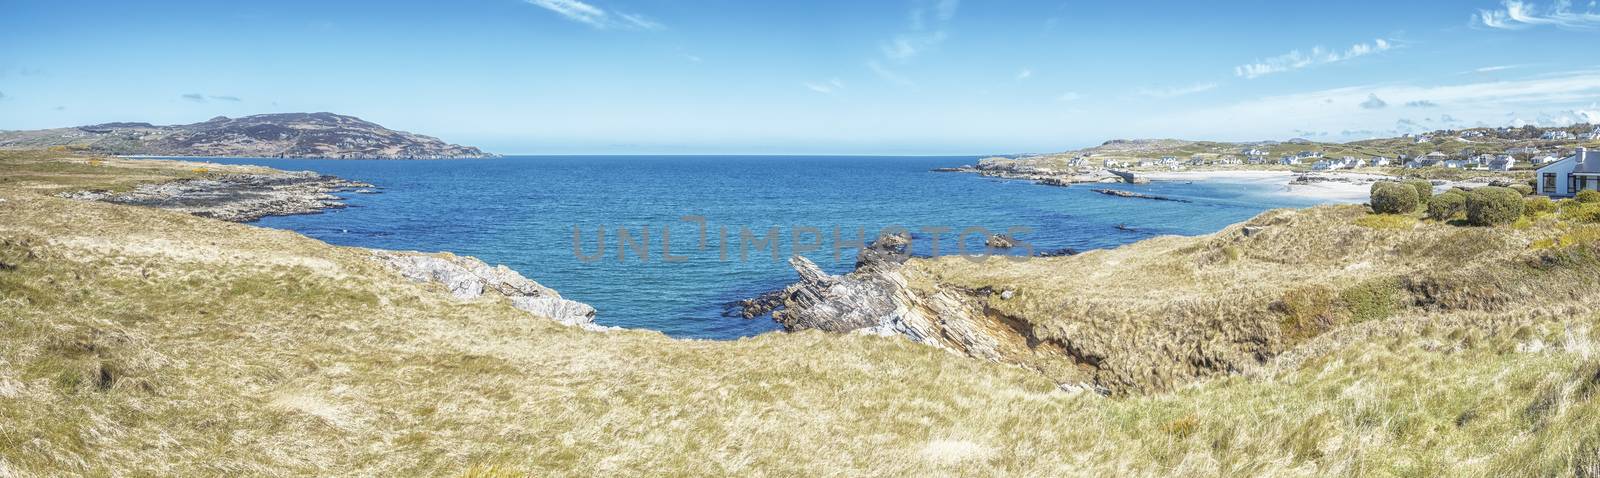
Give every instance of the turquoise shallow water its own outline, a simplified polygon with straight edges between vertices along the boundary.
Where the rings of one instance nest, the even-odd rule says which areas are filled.
[[[772,321],[724,317],[725,303],[779,288],[797,279],[784,260],[793,250],[795,230],[805,244],[816,238],[807,227],[821,231],[820,249],[804,254],[832,273],[848,272],[853,266],[854,247],[841,249],[839,261],[834,259],[833,228],[845,239],[855,239],[858,227],[870,232],[896,225],[912,229],[916,254],[929,255],[932,237],[941,237],[941,253],[956,253],[955,233],[975,225],[998,233],[1017,226],[1033,230],[1017,236],[1040,250],[1108,248],[1160,234],[1205,234],[1270,208],[1310,206],[1315,201],[1286,197],[1261,184],[1216,182],[1167,182],[1106,186],[1192,201],[1171,202],[1113,197],[1092,192],[1088,186],[1062,188],[962,174],[929,172],[932,168],[974,163],[971,157],[629,156],[536,156],[478,160],[416,161],[226,159],[209,161],[311,170],[379,185],[380,194],[346,194],[350,208],[313,215],[264,218],[258,225],[293,230],[334,244],[377,248],[455,252],[506,265],[568,297],[597,307],[597,323],[659,330],[676,337],[729,339],[777,329]],[[778,261],[766,250],[747,252],[748,260],[739,260],[741,227],[763,239],[770,227],[780,228]],[[648,262],[641,262],[631,248],[627,260],[617,260],[617,228],[626,229],[635,241],[648,228],[652,245]],[[582,231],[581,252],[592,256],[597,250],[595,232],[604,225],[608,249],[603,259],[587,263],[573,254],[573,227]],[[683,261],[664,262],[661,249],[663,227],[670,233],[671,252]],[[700,224],[681,220],[684,215],[705,217],[708,247],[700,249]],[[729,228],[728,259],[719,257],[718,230]],[[969,235],[970,250],[981,250],[981,237]],[[946,234],[919,232],[924,227],[948,227]]]

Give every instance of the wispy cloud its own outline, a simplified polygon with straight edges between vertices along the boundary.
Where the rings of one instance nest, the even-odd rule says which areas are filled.
[[[1216,88],[1219,85],[1215,83],[1199,83],[1188,86],[1159,88],[1145,88],[1138,91],[1138,95],[1154,98],[1171,98],[1193,94],[1208,91]]]
[[[1018,80],[1024,80],[1029,78],[1033,75],[1033,71],[1028,68],[1023,68],[1017,73],[1016,78]]]
[[[1490,66],[1478,68],[1473,70],[1474,73],[1486,73],[1509,70],[1523,67],[1525,65],[1498,65],[1496,66]]]
[[[1594,13],[1595,3],[1591,1],[1586,12],[1576,12],[1572,10],[1572,2],[1568,0],[1556,0],[1549,8],[1540,8],[1537,4],[1515,0],[1503,0],[1501,9],[1481,10],[1474,17],[1474,24],[1496,29],[1515,30],[1541,26],[1554,26],[1560,28],[1585,30],[1600,27],[1600,14]]]
[[[1406,108],[1361,109],[1359,114],[1329,105],[1357,105],[1377,97],[1387,104],[1402,105],[1414,102],[1425,102],[1439,105],[1427,109],[1438,122],[1447,115],[1457,124],[1503,125],[1519,118],[1529,124],[1548,126],[1566,125],[1589,118],[1600,110],[1600,70],[1556,73],[1523,78],[1438,85],[1364,85],[1294,94],[1263,97],[1223,106],[1180,110],[1147,118],[1141,127],[1200,137],[1237,138],[1240,131],[1290,133],[1290,127],[1331,131],[1373,129],[1374,122],[1407,118],[1432,128],[1445,126],[1416,117],[1420,109]],[[1215,122],[1215,118],[1229,118],[1227,122]],[[1506,116],[1507,112],[1518,112],[1513,116]]]
[[[1438,107],[1439,105],[1433,101],[1425,100],[1413,100],[1405,103],[1405,106],[1409,107],[1422,108],[1427,108]]]
[[[1336,63],[1389,50],[1395,47],[1391,41],[1379,38],[1370,43],[1358,43],[1342,51],[1330,50],[1317,46],[1306,52],[1296,49],[1288,53],[1235,67],[1236,76],[1252,79],[1266,75],[1299,69],[1322,64]]]
[[[879,76],[894,83],[905,85],[913,84],[909,80],[891,69],[885,62],[892,64],[905,64],[926,52],[935,48],[949,38],[945,28],[954,17],[959,5],[959,0],[918,0],[909,12],[909,23],[905,30],[878,45],[882,61],[876,59],[868,61],[867,66]]]
[[[233,102],[240,102],[244,100],[236,96],[226,95],[206,95],[198,93],[188,93],[180,95],[181,99],[193,102],[202,103],[208,102],[210,100]]]
[[[914,82],[907,78],[886,67],[880,62],[876,60],[870,60],[865,64],[871,71],[881,78],[892,83],[904,86],[915,86]]]
[[[845,87],[842,81],[836,78],[821,83],[809,82],[803,83],[807,88],[815,92],[825,94],[831,94],[843,89]]]
[[[1381,109],[1387,107],[1388,103],[1381,99],[1375,94],[1369,94],[1366,100],[1360,103],[1360,107],[1364,109]]]
[[[659,30],[666,28],[661,24],[642,15],[618,11],[608,11],[595,5],[578,0],[524,0],[526,3],[546,9],[570,20],[588,25],[597,29]]]

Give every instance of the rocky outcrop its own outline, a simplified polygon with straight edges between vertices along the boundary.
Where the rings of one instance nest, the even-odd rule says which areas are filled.
[[[1017,247],[1017,241],[1012,237],[1006,234],[996,234],[990,236],[985,243],[987,247],[1002,249]]]
[[[517,272],[503,265],[493,266],[471,256],[458,256],[446,253],[436,254],[375,250],[373,254],[374,258],[407,278],[417,282],[430,282],[442,284],[456,300],[474,300],[488,292],[506,297],[515,308],[571,326],[592,330],[609,330],[613,328],[593,324],[596,310],[587,304],[562,298],[557,292],[526,278]]]
[[[201,216],[236,222],[247,222],[274,215],[311,214],[325,209],[345,207],[340,198],[328,193],[373,188],[368,184],[304,171],[261,174],[229,174],[206,178],[182,180],[153,184],[142,184],[128,192],[96,191],[83,191],[64,193],[59,196],[72,199],[100,201],[175,210]]]
[[[52,147],[66,147],[107,154],[131,155],[307,158],[346,159],[430,159],[495,157],[474,147],[449,144],[433,137],[389,129],[356,117],[323,112],[319,113],[292,113],[256,115],[239,118],[218,117],[204,122],[182,125],[159,126],[146,123],[124,122],[45,130],[0,132],[0,148],[21,149],[42,149]]]
[[[1167,197],[1113,189],[1094,189],[1093,191],[1097,193],[1119,197],[1145,199],[1162,201],[1181,202],[1191,202],[1184,199],[1169,198]]]

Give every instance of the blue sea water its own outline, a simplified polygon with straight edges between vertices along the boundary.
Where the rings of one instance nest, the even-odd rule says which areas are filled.
[[[1051,187],[958,173],[934,173],[929,169],[975,163],[972,157],[633,156],[533,156],[478,160],[404,161],[251,159],[205,159],[214,162],[314,171],[379,185],[379,194],[344,194],[350,207],[321,214],[264,218],[258,225],[293,230],[333,244],[392,249],[454,252],[506,265],[570,298],[596,306],[598,324],[658,330],[675,337],[725,339],[753,335],[778,328],[771,320],[723,316],[726,303],[783,287],[798,278],[785,261],[797,243],[821,242],[820,249],[804,254],[832,273],[846,273],[853,268],[854,246],[843,248],[834,260],[834,228],[847,241],[895,225],[913,230],[915,254],[930,255],[932,239],[939,236],[943,255],[957,253],[956,233],[973,226],[999,233],[1018,226],[1032,231],[1015,235],[1038,250],[1107,248],[1162,234],[1203,235],[1271,208],[1311,206],[1315,201],[1285,196],[1267,185],[1239,182],[1157,182],[1145,185]],[[763,240],[773,226],[780,231],[778,260],[767,250],[747,250],[741,261],[741,229]],[[641,262],[634,247],[625,259],[618,259],[619,227],[636,242],[648,230],[649,258]],[[1114,197],[1090,191],[1102,186],[1189,200],[1174,202]],[[606,229],[606,251],[600,260],[584,261],[574,252],[574,227],[582,234],[579,248],[586,257],[598,253],[597,230]],[[663,260],[663,231],[670,234],[670,252],[682,261]],[[682,220],[685,216],[705,217],[706,247],[701,249],[701,224]],[[967,235],[968,253],[982,250],[981,236]],[[727,228],[729,240],[719,241],[721,228]],[[944,234],[921,230],[946,227]]]

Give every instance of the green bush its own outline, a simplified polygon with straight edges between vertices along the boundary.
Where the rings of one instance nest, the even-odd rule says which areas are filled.
[[[1382,181],[1373,184],[1371,191],[1370,203],[1374,212],[1382,214],[1405,214],[1417,209],[1419,202],[1418,194],[1413,186],[1396,182]]]
[[[1590,190],[1582,190],[1577,193],[1575,197],[1576,200],[1581,203],[1595,203],[1600,202],[1600,191]]]
[[[1536,217],[1542,214],[1553,213],[1556,209],[1556,203],[1547,197],[1542,196],[1528,197],[1524,201],[1524,215],[1531,217]]]
[[[1519,184],[1521,183],[1510,186],[1511,189],[1524,196],[1529,196],[1534,194],[1535,190],[1533,187],[1527,184]]]
[[[1418,199],[1418,206],[1426,206],[1430,201],[1432,196],[1433,186],[1431,182],[1427,180],[1409,180],[1405,182],[1415,189]]]
[[[1428,217],[1435,220],[1444,221],[1452,219],[1464,211],[1467,195],[1457,190],[1452,189],[1432,198],[1430,202],[1427,206],[1427,211]]]
[[[1567,221],[1585,223],[1600,223],[1600,203],[1582,203],[1571,200],[1563,200],[1558,202],[1559,216],[1562,220]]]
[[[1470,224],[1478,226],[1491,226],[1511,223],[1522,216],[1524,207],[1522,197],[1514,190],[1502,187],[1484,187],[1476,189],[1467,196],[1466,202],[1467,218]]]

